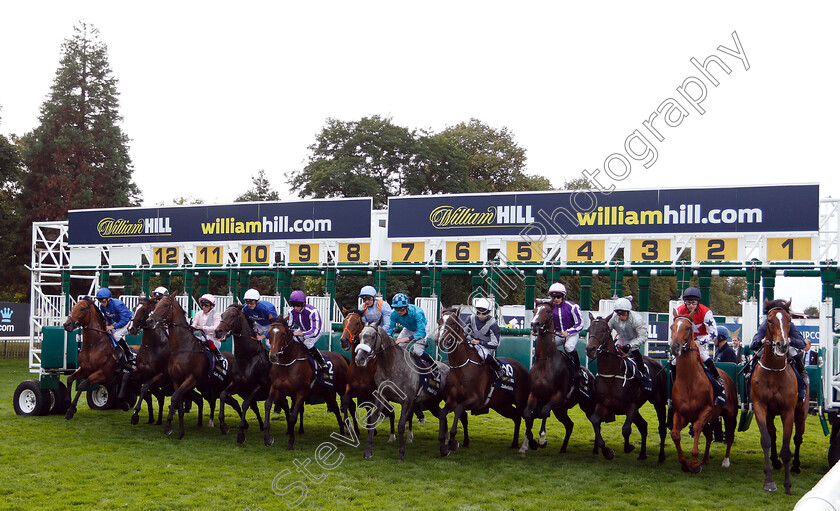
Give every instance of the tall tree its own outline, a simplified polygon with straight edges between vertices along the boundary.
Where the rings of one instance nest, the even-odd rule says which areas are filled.
[[[254,202],[277,201],[281,200],[279,192],[273,189],[269,180],[266,176],[264,169],[260,169],[257,174],[251,176],[252,186],[244,193],[235,198],[233,202]]]
[[[17,199],[20,192],[19,186],[20,172],[20,158],[16,146],[4,136],[0,135],[0,277],[7,285],[0,288],[0,300],[9,301],[22,301],[26,294],[22,289],[8,284],[25,280],[25,272],[23,267],[17,263],[14,252],[18,233],[17,225],[19,224]]]
[[[65,219],[68,209],[130,206],[140,204],[140,191],[131,179],[133,169],[128,149],[129,139],[121,130],[117,85],[108,62],[107,47],[99,38],[99,31],[94,27],[83,22],[74,28],[74,35],[62,43],[59,66],[48,97],[40,109],[40,125],[22,138],[22,156],[25,166],[22,182],[21,205],[24,221]]]

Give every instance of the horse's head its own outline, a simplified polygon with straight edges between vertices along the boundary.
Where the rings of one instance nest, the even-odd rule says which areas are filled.
[[[91,297],[87,296],[78,301],[74,306],[63,326],[66,331],[71,332],[77,328],[88,326],[93,319],[95,315],[99,313]]]
[[[672,312],[674,319],[670,329],[671,335],[671,342],[670,347],[671,353],[678,358],[683,351],[689,351],[697,348],[694,338],[694,329],[693,324],[689,316],[678,316],[675,309]]]
[[[245,327],[248,327],[247,318],[243,312],[243,304],[231,304],[221,315],[220,322],[214,333],[217,339],[225,339],[233,333],[243,334],[251,330]]]
[[[767,310],[767,300],[765,300],[765,308],[767,312],[767,328],[764,343],[772,347],[775,355],[779,357],[786,357],[790,343],[789,335],[791,318],[789,311],[790,301],[784,302],[780,300],[776,300],[770,303],[782,302]]]
[[[605,318],[600,317],[596,318],[589,312],[590,322],[587,337],[586,353],[589,359],[595,359],[597,354],[605,350],[609,352],[616,352],[614,341],[608,322],[612,316],[611,314]]]
[[[361,332],[365,325],[363,319],[363,311],[352,309],[341,308],[344,315],[343,324],[343,330],[340,340],[341,348],[347,351],[352,350],[352,345],[357,342],[357,337]],[[377,327],[381,321],[381,315],[379,319],[375,324]]]
[[[461,307],[454,309],[450,308],[444,310],[441,317],[438,321],[438,329],[437,342],[439,347],[448,353],[452,352],[458,344],[466,341],[466,337],[464,333],[464,326],[460,317]]]
[[[269,355],[269,361],[273,363],[277,363],[280,357],[284,355],[286,349],[290,346],[293,341],[292,334],[292,330],[287,321],[287,317],[278,317],[273,319],[267,334],[267,338],[270,346]]]
[[[547,333],[553,333],[554,331],[553,311],[550,301],[546,301],[536,300],[533,312],[533,318],[531,324],[531,333],[535,336]]]
[[[137,306],[135,308],[131,319],[129,323],[128,333],[131,335],[137,335],[141,329],[148,328],[146,323],[150,314],[153,309],[153,301],[147,297],[141,297],[138,302]]]
[[[363,328],[358,337],[358,343],[356,347],[355,361],[358,366],[364,368],[376,357],[376,353],[381,351],[383,347],[382,335],[383,331],[380,327],[376,327],[372,325],[368,325]]]
[[[175,298],[169,295],[163,295],[158,300],[151,312],[147,318],[146,323],[147,328],[155,329],[161,326],[174,324],[179,316],[184,316],[183,310],[180,306]]]

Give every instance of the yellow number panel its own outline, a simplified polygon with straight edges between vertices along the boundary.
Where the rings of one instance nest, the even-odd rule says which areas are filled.
[[[367,263],[370,259],[370,243],[339,243],[338,262],[341,263]]]
[[[631,240],[630,261],[671,261],[671,239],[653,239],[635,240]]]
[[[163,266],[178,265],[180,261],[180,247],[153,247],[153,266]]]
[[[273,260],[270,245],[242,245],[240,248],[240,264],[270,264]]]
[[[513,262],[543,262],[543,243],[540,241],[531,242],[525,241],[507,241],[506,259]]]
[[[695,241],[695,248],[693,256],[696,261],[704,261],[708,262],[723,261],[733,261],[738,260],[738,238],[697,238]]]
[[[392,242],[392,262],[425,262],[425,242]]]
[[[319,244],[290,244],[289,247],[290,251],[289,260],[290,263],[311,263],[315,264],[319,263]]]
[[[195,265],[222,265],[225,260],[225,248],[222,246],[196,246]]]
[[[461,241],[459,242],[446,242],[446,262],[468,262],[481,261],[480,250],[480,241]]]
[[[606,260],[605,251],[605,240],[567,240],[566,245],[566,255],[565,260],[571,262],[602,262]]]
[[[788,237],[790,238],[767,238],[766,260],[771,261],[788,261],[795,260],[799,261],[812,259],[812,238],[808,237],[798,238]]]

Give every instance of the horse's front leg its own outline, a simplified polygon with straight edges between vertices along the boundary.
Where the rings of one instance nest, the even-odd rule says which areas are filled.
[[[405,458],[406,442],[405,432],[407,419],[412,413],[414,404],[412,401],[407,403],[402,403],[398,427],[398,431],[400,444],[399,449],[398,461],[404,461]]]
[[[269,391],[267,398],[264,405],[264,413],[267,419],[265,422],[264,433],[264,442],[266,446],[270,446],[274,444],[274,440],[270,433],[271,425],[269,420],[271,409],[276,399],[280,398],[279,392],[273,385]],[[288,414],[287,419],[288,421]]]
[[[130,424],[135,425],[139,423],[139,413],[141,409],[143,400],[150,394],[150,390],[161,375],[161,374],[156,375],[141,386],[141,388],[134,411],[130,419]],[[150,423],[153,423],[153,411],[150,406]]]
[[[678,459],[681,465],[681,469],[687,473],[689,470],[688,463],[681,446],[681,430],[686,426],[686,421],[682,415],[674,410],[672,428],[670,432],[670,435],[674,443],[678,455]]]
[[[466,407],[466,403],[460,403],[455,406],[453,416],[453,421],[451,429],[449,433],[448,447],[450,451],[454,451],[459,448],[459,444],[456,437],[458,428],[458,423],[462,415],[465,411]]]
[[[783,437],[782,446],[780,454],[781,459],[784,465],[785,473],[784,485],[786,494],[791,496],[791,480],[790,476],[791,458],[790,442],[794,427],[794,419],[795,409],[793,410],[788,410],[782,414],[783,430]]]
[[[562,407],[558,409],[554,409],[554,416],[564,425],[565,431],[565,435],[564,440],[559,451],[560,454],[566,453],[569,440],[574,428],[574,423],[568,415],[568,408]]]
[[[633,422],[636,426],[640,433],[641,437],[641,445],[639,457],[636,459],[643,460],[647,459],[646,448],[646,444],[648,433],[648,424],[638,409],[637,407],[634,411],[634,418]],[[628,434],[629,437],[629,431]]]
[[[607,447],[602,435],[601,430],[603,418],[609,415],[609,410],[601,404],[598,404],[589,418],[592,424],[595,435],[593,454],[597,454],[599,448],[600,449],[605,459],[610,460],[614,458],[614,451]]]
[[[446,401],[438,414],[439,424],[439,435],[440,451],[441,457],[445,457],[450,454],[450,450],[447,444],[447,432],[448,428],[447,421],[447,416],[450,410],[451,405],[450,401]]]
[[[339,428],[339,432],[342,436],[346,433],[345,428],[345,422],[342,420],[340,410],[337,404],[336,399],[336,393],[333,389],[333,391],[329,392],[325,399],[328,411],[332,411],[338,423]]]
[[[692,433],[693,438],[693,442],[691,454],[690,472],[694,474],[700,473],[702,469],[699,458],[699,443],[700,437],[703,432],[705,421],[703,420],[704,414],[701,412],[700,416],[694,422]]]
[[[120,390],[117,396],[117,400],[124,401],[126,396],[126,390],[128,387],[129,381],[132,375],[131,371],[123,374],[120,383]]]
[[[77,385],[77,389],[75,397],[72,396],[72,387],[75,380],[81,377],[83,373],[81,367],[67,378],[67,394],[66,398],[70,405],[69,405],[65,415],[66,420],[72,419],[77,410],[77,403],[82,392]]]
[[[288,443],[287,450],[293,450],[295,439],[294,428],[299,414],[304,404],[306,396],[304,392],[299,392],[295,397],[294,403],[290,412],[290,427],[289,429],[290,433]],[[335,404],[333,401],[333,407]]]
[[[770,436],[771,446],[771,462],[774,469],[778,470],[782,468],[783,464],[778,455],[777,448],[777,431],[775,423],[775,417],[768,417],[767,424],[768,432]]]
[[[259,408],[255,406],[255,399],[262,387],[258,386],[243,400],[242,407],[243,411],[248,409],[249,407],[253,409],[259,421],[261,430],[264,430],[264,426],[260,418]],[[245,437],[244,431],[248,426],[244,412],[243,415],[240,419],[240,423],[237,436],[237,443],[244,443]],[[223,421],[220,416],[220,429],[225,435],[229,430],[228,426]]]
[[[760,431],[761,444],[765,457],[764,470],[765,476],[764,491],[776,491],[777,487],[772,476],[772,467],[770,454],[771,448],[771,437],[768,428],[766,410],[762,403],[755,401],[753,403],[755,419]]]

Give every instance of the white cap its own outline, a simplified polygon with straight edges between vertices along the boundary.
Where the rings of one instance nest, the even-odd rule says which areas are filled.
[[[164,286],[159,286],[154,290],[153,295],[165,295],[169,293],[167,289],[168,288],[162,287]]]
[[[259,292],[255,289],[250,289],[245,292],[243,299],[246,300],[260,300],[260,296]]]

